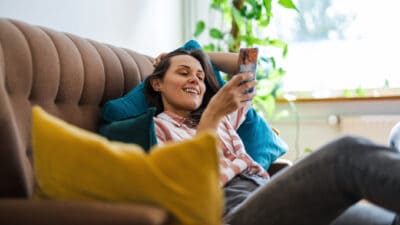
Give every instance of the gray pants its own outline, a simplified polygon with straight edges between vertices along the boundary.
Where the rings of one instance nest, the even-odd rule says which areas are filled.
[[[394,215],[389,210],[400,214],[400,153],[393,149],[375,144],[365,139],[352,137],[344,137],[328,144],[298,163],[274,176],[270,181],[258,188],[258,184],[249,185],[250,180],[236,178],[225,187],[226,199],[226,211],[225,222],[234,225],[257,225],[261,224],[270,225],[319,225],[372,224],[376,225],[381,224],[391,225]],[[365,199],[386,209],[370,205],[356,204],[360,199]],[[243,196],[234,194],[235,190],[246,189],[246,185],[250,193],[241,192]],[[235,188],[238,181],[240,188]]]

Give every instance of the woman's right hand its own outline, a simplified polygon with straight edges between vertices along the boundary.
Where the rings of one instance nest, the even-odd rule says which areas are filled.
[[[205,129],[205,128],[212,129],[216,129],[219,123],[224,116],[228,115],[241,108],[251,103],[255,95],[255,89],[257,82],[253,78],[254,76],[250,73],[239,73],[241,74],[234,75],[231,80],[224,85],[211,99],[202,115],[198,128],[198,130]],[[247,91],[250,89],[254,90],[251,92]]]

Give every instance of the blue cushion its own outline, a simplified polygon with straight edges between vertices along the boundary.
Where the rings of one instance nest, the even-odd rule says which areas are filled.
[[[238,129],[238,133],[243,141],[247,151],[252,158],[266,169],[268,169],[271,163],[287,151],[287,145],[280,137],[276,135],[264,120],[256,113],[254,109],[250,109],[244,122]],[[144,81],[142,83],[122,97],[117,99],[111,100],[105,103],[102,112],[102,117],[106,123],[123,120],[136,115],[142,114],[149,107],[144,94]],[[199,43],[194,40],[190,40],[183,45],[180,49],[187,50],[202,49]],[[213,69],[220,86],[224,85],[225,81],[223,80],[219,70],[213,65]]]
[[[127,94],[120,98],[107,101],[104,105],[101,113],[103,118],[106,122],[110,122],[122,120],[130,117],[134,115],[138,115],[144,112],[149,106],[144,94],[143,87],[144,89],[144,82],[142,82],[133,89],[127,93]]]
[[[118,141],[129,143],[134,143],[140,145],[144,150],[148,151],[153,145],[157,144],[157,140],[155,130],[154,117],[156,109],[155,107],[151,107],[141,114],[117,121],[109,123],[105,123],[100,126],[99,133],[100,134],[108,138],[109,140]]]
[[[287,144],[279,137],[256,111],[252,108],[246,113],[246,119],[241,125],[237,131],[243,142],[245,146],[247,153],[257,162],[261,165],[267,170],[272,162],[284,154],[285,154],[288,148]]]

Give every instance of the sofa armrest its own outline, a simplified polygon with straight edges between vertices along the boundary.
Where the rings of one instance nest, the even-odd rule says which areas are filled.
[[[24,225],[29,224],[53,225],[56,224],[60,225],[64,224],[83,225],[91,224],[96,225],[140,225],[144,224],[153,225],[165,224],[168,219],[168,215],[165,210],[151,206],[139,204],[130,204],[90,202],[61,201],[49,200],[5,199],[0,199],[0,224]]]
[[[281,170],[287,167],[289,167],[293,164],[290,160],[282,159],[277,159],[276,161],[271,164],[268,170],[268,174],[269,172],[270,176],[272,176]]]

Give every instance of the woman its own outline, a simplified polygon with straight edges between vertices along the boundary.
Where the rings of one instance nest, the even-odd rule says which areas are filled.
[[[215,130],[220,140],[220,162],[221,184],[225,191],[225,221],[230,224],[330,224],[395,224],[394,214],[385,209],[399,213],[400,209],[400,173],[392,171],[400,171],[400,154],[393,149],[377,145],[360,138],[346,137],[332,142],[290,168],[270,179],[267,172],[247,155],[242,142],[235,131],[244,119],[255,93],[246,91],[256,86],[256,81],[252,80],[252,74],[243,73],[235,75],[222,88],[218,86],[210,67],[207,56],[200,51],[187,52],[178,50],[159,58],[153,74],[148,77],[145,84],[145,93],[149,103],[157,108],[155,120],[157,139],[160,144],[169,141],[179,141],[193,137],[196,133],[206,130]],[[234,73],[237,68],[237,55],[209,54],[216,65],[224,66],[223,70]],[[363,198],[386,208],[382,209],[371,205],[364,205],[355,204]]]

